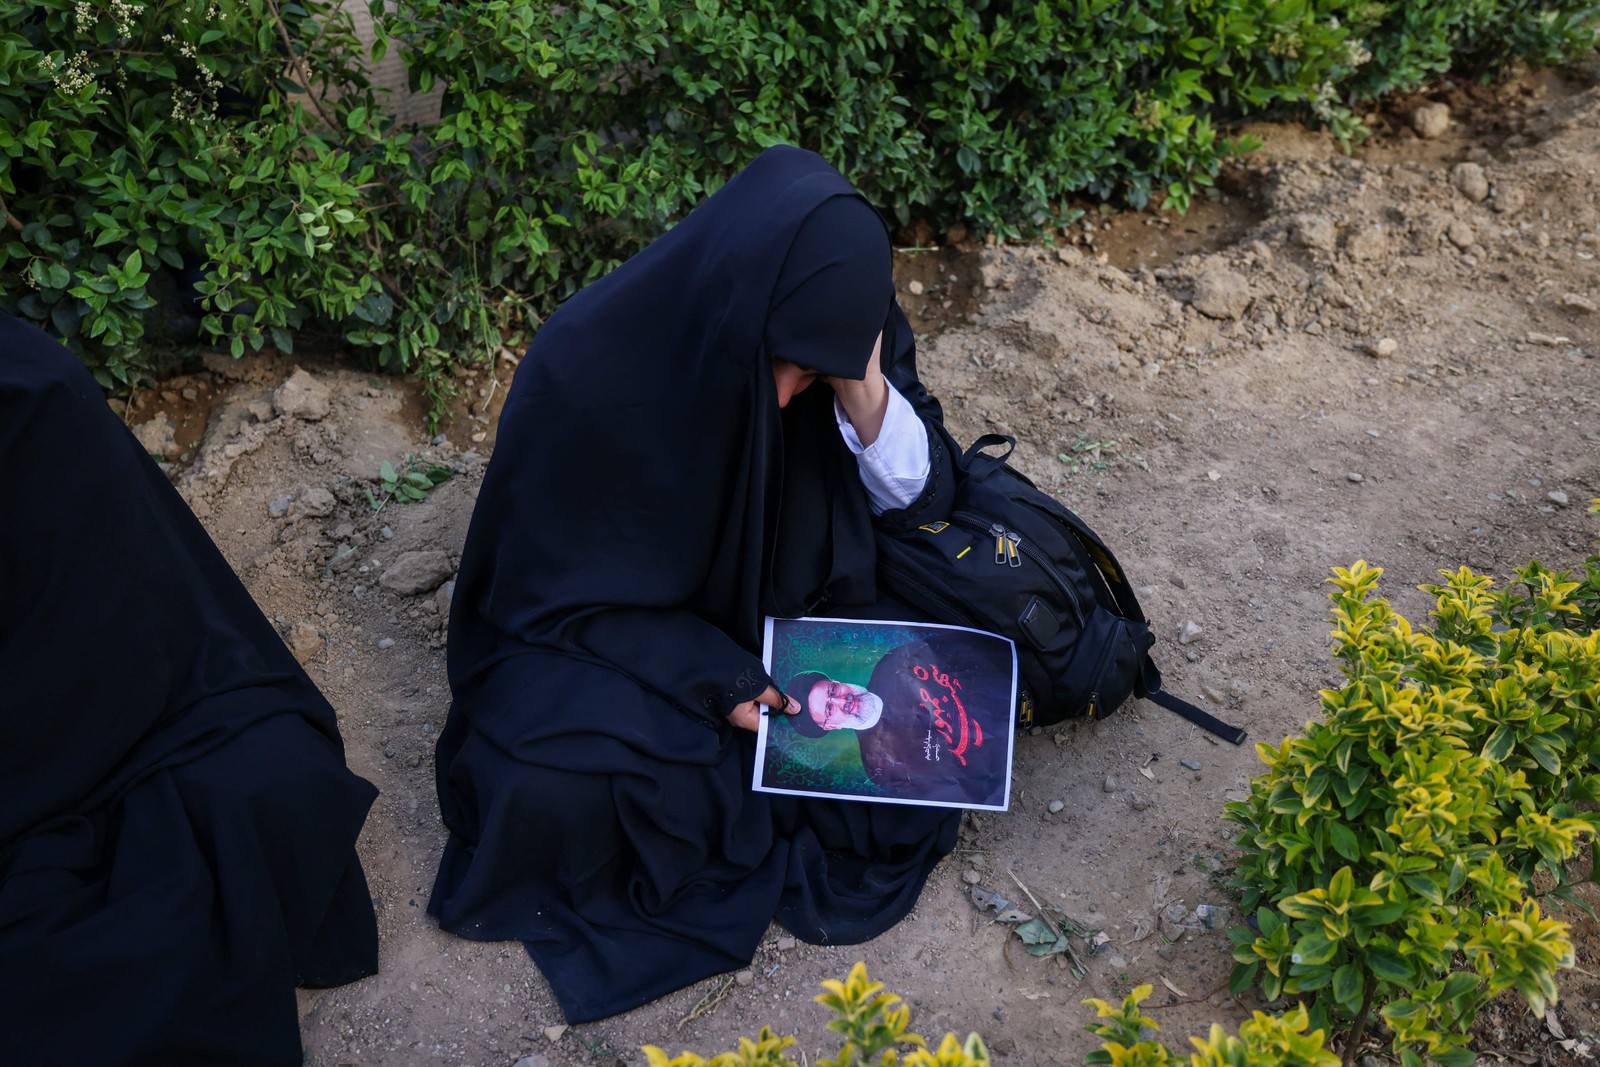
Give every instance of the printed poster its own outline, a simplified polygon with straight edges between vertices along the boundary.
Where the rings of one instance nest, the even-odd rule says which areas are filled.
[[[820,618],[766,619],[764,664],[780,689],[802,705],[798,715],[764,714],[759,729],[753,783],[756,791],[865,801],[997,810],[1008,809],[1017,693],[1016,649],[1009,639],[987,632],[947,625]]]

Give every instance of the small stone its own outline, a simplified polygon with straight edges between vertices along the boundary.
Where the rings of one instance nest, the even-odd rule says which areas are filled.
[[[1202,765],[1200,761],[1192,758],[1184,758],[1180,759],[1180,765],[1192,771],[1198,772],[1202,769]]]
[[[791,936],[784,936],[777,939],[776,946],[779,951],[793,951],[797,946],[797,939]]]
[[[393,638],[381,638],[377,643],[377,648],[381,650],[386,650],[394,646],[396,642]]]
[[[379,585],[403,596],[433,591],[439,587],[455,573],[448,556],[443,550],[431,549],[401,553],[390,567],[383,572],[379,579]]]
[[[1187,583],[1185,578],[1181,575],[1177,574],[1172,574],[1169,579],[1173,585],[1180,589],[1187,589]]]
[[[1196,663],[1200,662],[1201,657],[1195,650],[1190,650],[1185,653],[1186,660],[1191,663]]]
[[[470,438],[473,443],[482,443],[486,440],[487,434],[485,431],[479,431],[472,434]]]
[[[287,642],[297,661],[303,665],[307,663],[323,648],[324,638],[311,623],[302,620],[297,622],[291,627]]]
[[[181,390],[180,396],[187,401],[196,401],[198,398],[198,391],[192,387],[186,387]]]
[[[273,392],[273,404],[279,414],[309,421],[317,421],[326,417],[331,411],[330,391],[327,385],[319,381],[302,369],[297,370]]]
[[[1162,942],[1157,945],[1155,949],[1157,955],[1163,959],[1170,961],[1176,958],[1176,946],[1167,942]]]
[[[546,1057],[539,1055],[530,1055],[521,1058],[513,1064],[513,1067],[550,1067],[549,1061]]]
[[[1419,106],[1410,115],[1412,129],[1423,139],[1435,139],[1444,135],[1448,130],[1451,120],[1449,107],[1441,103],[1433,103]]]
[[[1199,639],[1204,633],[1203,628],[1194,619],[1184,621],[1178,640],[1180,645],[1188,645]]]
[[[1583,314],[1593,314],[1597,309],[1595,302],[1577,293],[1564,293],[1560,300],[1561,307]]]
[[[160,459],[169,460],[176,459],[180,453],[180,449],[175,439],[175,425],[164,412],[157,412],[154,417],[134,428],[133,432],[141,447],[149,454]]]
[[[1366,351],[1375,359],[1387,359],[1393,357],[1398,351],[1398,342],[1390,337],[1383,337],[1369,343],[1366,347]]]
[[[1295,217],[1291,222],[1290,235],[1292,240],[1302,247],[1331,252],[1337,244],[1337,231],[1334,221],[1327,216],[1318,214],[1303,214]]]
[[[331,513],[337,505],[337,500],[329,490],[321,487],[314,487],[303,492],[292,503],[290,510],[290,517],[296,519],[305,517],[318,518],[323,517]]]
[[[1113,776],[1108,774],[1104,778],[1102,784],[1102,790],[1106,793],[1115,793],[1118,788],[1118,784],[1116,780]]]
[[[1222,929],[1227,923],[1231,910],[1225,905],[1198,904],[1194,910],[1194,914],[1204,928],[1211,930]]]
[[[1463,162],[1455,165],[1451,172],[1451,183],[1459,192],[1474,202],[1481,202],[1489,196],[1489,184],[1482,168],[1478,163]]]
[[[925,290],[924,284],[918,280],[911,280],[908,284],[907,289],[910,294],[918,296],[922,295]]]
[[[980,883],[982,876],[977,870],[968,869],[962,873],[962,880],[969,885],[976,885]]]
[[[381,528],[380,535],[383,540],[391,540],[394,535],[392,528],[386,525]]]
[[[1128,965],[1127,960],[1123,957],[1119,955],[1113,955],[1107,958],[1107,964],[1114,970],[1120,971],[1125,969]]]
[[[1347,480],[1353,483],[1361,484],[1364,480],[1364,476],[1358,472],[1349,472],[1347,475]]]
[[[543,1028],[543,1034],[548,1041],[555,1042],[559,1041],[569,1028],[566,1024],[559,1024]]]
[[[1552,503],[1558,506],[1566,506],[1569,501],[1568,495],[1564,492],[1559,490],[1551,490],[1546,495],[1548,500]]]
[[[1061,812],[1065,806],[1064,802],[1060,800],[1052,800],[1047,807],[1048,813],[1055,814]]]
[[[1318,336],[1322,334],[1323,330],[1321,323],[1317,320],[1313,320],[1304,327],[1304,332],[1309,335]]]
[[[1247,280],[1240,274],[1224,268],[1213,268],[1203,272],[1195,279],[1192,303],[1196,310],[1210,318],[1236,320],[1242,316],[1250,304],[1251,294]]]
[[[268,504],[269,515],[276,517],[282,517],[287,514],[292,500],[291,496],[283,495],[272,499]]]
[[[736,973],[735,978],[736,983],[740,986],[747,986],[753,983],[755,977],[752,969],[745,969]]]
[[[383,751],[385,758],[392,759],[395,755],[395,750],[391,747],[385,747]]]
[[[1450,222],[1446,230],[1446,238],[1459,249],[1465,250],[1473,246],[1476,242],[1476,236],[1473,227],[1464,220],[1457,219]]]
[[[1131,799],[1130,804],[1133,810],[1141,812],[1146,810],[1151,806],[1151,802],[1148,798],[1141,794],[1135,793]]]

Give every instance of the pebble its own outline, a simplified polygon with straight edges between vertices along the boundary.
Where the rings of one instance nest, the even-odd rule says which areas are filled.
[[[1163,942],[1157,945],[1155,951],[1162,959],[1170,961],[1174,959],[1176,955],[1176,946],[1170,943]]]
[[[187,401],[194,401],[198,399],[198,391],[192,387],[187,387],[181,390],[181,397]]]
[[[268,505],[269,514],[274,517],[281,517],[287,514],[292,500],[291,496],[284,495],[272,499]]]
[[[380,575],[379,584],[385,588],[402,595],[412,595],[435,590],[451,578],[454,571],[448,556],[443,550],[430,549],[403,553]]]
[[[550,1067],[548,1059],[540,1055],[529,1055],[518,1060],[512,1067]]]
[[[1196,651],[1191,650],[1186,653],[1186,660],[1191,663],[1198,663],[1201,657],[1199,655]]]
[[[796,938],[789,936],[779,937],[775,945],[779,951],[790,951],[795,949],[798,943]]]
[[[1150,800],[1141,794],[1135,794],[1131,800],[1131,807],[1136,811],[1146,811],[1151,805]]]
[[[442,446],[448,442],[447,434],[441,433],[433,436],[431,443],[435,446]]]
[[[1064,809],[1065,805],[1063,801],[1059,800],[1051,800],[1047,806],[1048,811],[1052,814],[1058,813]]]
[[[395,755],[395,750],[391,747],[387,747],[383,750],[385,758],[393,759]]]
[[[1322,334],[1322,327],[1320,321],[1313,320],[1304,327],[1304,332],[1310,335],[1316,336]]]
[[[1348,472],[1347,477],[1348,481],[1355,483],[1360,483],[1364,481],[1364,476],[1358,472]]]
[[[1451,120],[1449,107],[1441,103],[1433,103],[1419,106],[1410,115],[1412,129],[1423,139],[1435,139],[1444,135],[1448,130]]]
[[[918,280],[913,280],[908,283],[907,289],[909,293],[913,295],[922,295],[925,290],[924,284]]]
[[[392,528],[386,525],[381,528],[380,536],[381,536],[383,540],[389,540],[393,538],[394,534]]]
[[[546,1027],[542,1031],[547,1040],[554,1042],[559,1041],[569,1028],[566,1024],[560,1024]]]
[[[1558,506],[1566,506],[1569,501],[1567,494],[1559,490],[1552,490],[1546,494],[1547,499]]]
[[[1561,298],[1560,302],[1562,307],[1584,314],[1593,314],[1597,309],[1595,302],[1577,293],[1566,293]]]
[[[1377,359],[1385,359],[1393,357],[1398,351],[1399,344],[1394,338],[1384,337],[1370,343],[1365,347],[1368,354]]]
[[[1235,320],[1241,317],[1250,304],[1251,294],[1248,282],[1243,276],[1233,271],[1222,268],[1213,268],[1203,272],[1195,279],[1192,304],[1195,309],[1209,318]]]
[[[1108,793],[1115,793],[1118,788],[1118,784],[1115,778],[1110,775],[1106,775],[1103,781],[1102,786],[1103,792]]]
[[[1203,627],[1191,619],[1184,622],[1178,639],[1180,645],[1188,645],[1199,639],[1204,634]]]
[[[1481,202],[1489,196],[1489,184],[1481,166],[1471,162],[1463,162],[1455,165],[1451,172],[1451,183],[1460,192],[1469,199],[1475,202]]]
[[[1449,224],[1446,231],[1446,238],[1459,249],[1465,250],[1473,246],[1476,242],[1476,236],[1473,227],[1464,220],[1456,219]]]
[[[381,650],[385,650],[394,646],[396,642],[394,639],[385,637],[381,639],[377,642],[377,647]]]
[[[977,885],[981,880],[981,874],[975,870],[969,869],[963,872],[962,877],[963,881],[969,885]]]
[[[736,983],[740,986],[747,986],[753,983],[755,977],[752,969],[745,969],[736,973],[735,978]]]
[[[1172,574],[1170,578],[1171,583],[1179,589],[1187,589],[1187,581],[1182,575],[1176,574]]]
[[[1191,758],[1183,758],[1179,760],[1180,765],[1192,771],[1200,771],[1202,767],[1201,761]]]

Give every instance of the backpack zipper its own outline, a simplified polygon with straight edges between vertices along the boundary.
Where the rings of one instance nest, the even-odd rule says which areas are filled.
[[[958,511],[951,517],[963,525],[995,537],[997,541],[996,564],[1020,567],[1019,553],[1034,562],[1052,581],[1063,594],[1073,609],[1080,627],[1085,624],[1085,613],[1075,590],[1059,575],[1054,564],[1022,540],[1020,535],[1005,528],[1002,524],[987,522],[980,516],[968,511]],[[1003,532],[1005,544],[1001,543]]]

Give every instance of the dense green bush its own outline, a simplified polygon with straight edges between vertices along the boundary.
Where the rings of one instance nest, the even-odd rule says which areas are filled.
[[[1087,0],[1069,5],[950,0],[764,1],[650,0],[620,6],[594,0],[374,1],[379,50],[401,48],[415,88],[443,90],[443,120],[427,130],[397,128],[366,81],[348,20],[325,0],[0,0],[0,305],[44,324],[79,347],[109,386],[150,372],[142,340],[164,322],[183,270],[203,271],[204,333],[238,352],[270,342],[284,348],[308,318],[329,323],[385,367],[419,373],[439,397],[450,365],[523,340],[557,301],[645,244],[766,145],[784,140],[819,150],[900,222],[958,223],[1010,237],[1044,233],[1072,218],[1075,195],[1183,208],[1238,145],[1217,134],[1219,120],[1264,112],[1316,114],[1346,137],[1356,132],[1349,105],[1370,93],[1409,85],[1461,58],[1478,71],[1515,54],[1550,60],[1590,45],[1598,16],[1592,3],[1455,0],[1424,5],[1325,0]]]

